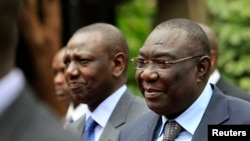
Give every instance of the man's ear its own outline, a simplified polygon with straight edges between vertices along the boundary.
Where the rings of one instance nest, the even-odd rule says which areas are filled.
[[[120,52],[116,54],[113,58],[113,67],[114,65],[113,74],[116,78],[117,77],[121,75],[125,69],[126,61],[126,55],[122,52]]]
[[[209,77],[210,73],[211,62],[210,57],[206,56],[201,56],[203,57],[200,57],[197,63],[197,83],[202,82],[200,81],[205,81],[203,80],[207,77]]]

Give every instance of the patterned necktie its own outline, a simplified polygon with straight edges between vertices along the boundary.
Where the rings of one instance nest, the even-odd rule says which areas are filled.
[[[94,131],[95,127],[98,125],[97,122],[92,119],[92,117],[89,117],[86,123],[84,130],[83,137],[83,141],[93,141],[95,140],[95,136]]]
[[[181,131],[182,128],[181,127],[175,120],[170,120],[166,123],[165,128],[163,139],[163,141],[174,141],[175,139]]]

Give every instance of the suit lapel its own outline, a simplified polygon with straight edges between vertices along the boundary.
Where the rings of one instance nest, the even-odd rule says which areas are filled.
[[[111,122],[108,122],[105,127],[102,134],[101,135],[100,139],[98,140],[103,141],[115,141],[117,139],[118,131],[116,128],[115,129]]]
[[[229,86],[228,86],[226,82],[225,83],[225,79],[224,81],[221,77],[218,82],[216,84],[217,88],[219,88],[224,94],[228,94],[227,89],[227,87],[231,87]]]
[[[148,119],[149,120],[144,123],[147,124],[145,129],[143,130],[139,133],[137,133],[141,135],[138,135],[137,141],[150,141],[154,140],[154,137],[155,133],[158,123],[159,120],[161,119],[159,115],[155,114],[154,112],[150,112],[149,117],[147,117]]]
[[[84,125],[85,127],[86,121],[86,114],[84,114],[76,123],[75,125],[77,125],[77,130],[79,134],[80,132],[81,136],[82,136]],[[78,123],[77,124],[77,122],[78,122]]]
[[[77,134],[78,137],[82,138],[83,129],[86,121],[86,115],[85,113],[82,117],[75,121],[71,124],[67,126],[66,130],[68,130],[72,132]]]
[[[131,93],[127,90],[125,92],[117,104],[117,105],[112,114],[107,124],[104,129],[100,138],[100,140],[111,141],[116,140],[118,133],[118,131],[116,130],[120,129],[121,126],[126,123],[126,115],[128,111],[131,101],[132,103],[133,97]]]
[[[194,134],[192,141],[198,141],[203,140],[203,141],[207,140],[208,137],[207,136],[208,132],[207,127],[208,129],[207,125],[219,125],[223,123],[229,119],[228,102],[228,101],[225,97],[225,96],[218,88],[214,86],[214,91],[212,95],[210,103],[209,103],[207,108],[201,121]]]

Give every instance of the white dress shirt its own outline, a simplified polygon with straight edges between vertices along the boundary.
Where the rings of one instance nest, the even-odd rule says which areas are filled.
[[[216,85],[216,84],[219,80],[221,76],[219,71],[216,69],[210,76],[208,82],[209,82]]]
[[[25,84],[25,78],[23,73],[20,69],[16,68],[15,68],[5,76],[4,77],[0,79],[0,116],[8,106],[11,105],[14,100],[19,96],[20,92],[23,88]]]
[[[91,116],[98,124],[98,125],[95,129],[95,141],[98,141],[102,133],[104,128],[108,122],[109,119],[118,102],[126,90],[128,86],[124,85],[117,90],[111,95],[107,98],[92,112],[91,113],[87,107],[86,116],[86,122],[89,116]]]
[[[86,113],[87,107],[87,105],[85,104],[79,104],[75,109],[72,101],[71,103],[70,101],[66,115],[66,118],[71,119],[73,122],[77,120]]]
[[[212,95],[213,90],[212,89],[211,85],[208,83],[207,83],[204,90],[203,91],[196,101],[187,109],[180,115],[175,119],[177,123],[179,123],[184,129],[184,131],[180,133],[178,137],[174,140],[177,141],[191,141],[195,131],[197,128],[204,114]],[[161,128],[157,141],[161,141],[163,140],[164,124],[168,119],[166,117],[162,116],[162,123]]]

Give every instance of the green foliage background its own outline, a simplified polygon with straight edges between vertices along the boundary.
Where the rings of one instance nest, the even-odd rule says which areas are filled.
[[[250,28],[250,0],[205,0],[208,16],[208,24],[215,32],[218,38],[220,55],[218,65],[224,78],[233,83],[237,85],[246,91],[250,92]],[[131,58],[137,56],[138,50],[142,45],[148,34],[151,32],[152,28],[153,19],[156,11],[156,5],[155,0],[148,0],[146,3],[145,0],[130,0],[129,2],[122,5],[117,9],[117,18],[118,26],[122,31],[126,37],[130,48],[131,54]],[[128,86],[135,94],[140,95],[140,93],[136,85],[134,75],[135,71],[130,64]]]
[[[131,58],[136,57],[139,49],[143,44],[144,41],[152,29],[152,24],[155,12],[155,1],[153,0],[148,0],[146,3],[145,0],[130,0],[129,2],[122,5],[117,9],[118,13],[117,18],[117,25],[121,30],[124,34],[127,39],[128,43],[130,47],[130,56]],[[135,80],[135,70],[130,63],[129,65],[128,86],[136,95],[141,95],[137,87]]]
[[[250,0],[239,0],[241,1],[233,0],[206,0],[206,4],[208,11],[209,15],[208,20],[209,20],[208,24],[212,27],[218,37],[220,55],[218,64],[223,76],[228,80],[233,83],[237,85],[246,91],[250,92]]]

